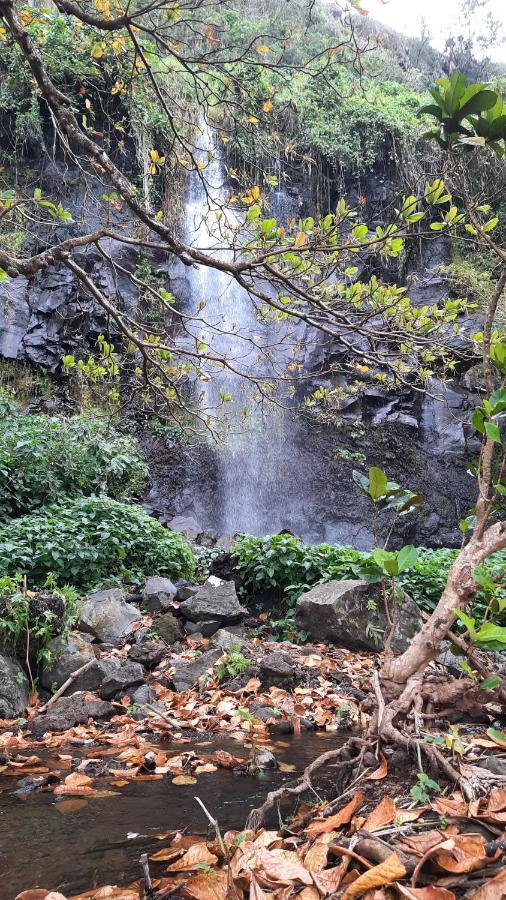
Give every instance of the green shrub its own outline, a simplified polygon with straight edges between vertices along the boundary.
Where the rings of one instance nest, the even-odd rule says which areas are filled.
[[[293,606],[300,595],[314,585],[332,580],[357,578],[357,568],[369,557],[368,553],[358,551],[348,546],[306,545],[297,537],[282,534],[273,536],[259,537],[248,535],[240,535],[233,545],[235,567],[247,592],[251,595],[269,589],[280,590],[288,606]],[[459,551],[454,549],[421,549],[416,564],[399,578],[400,583],[421,608],[429,612],[434,609],[445,587],[448,571]],[[484,567],[490,576],[498,576],[504,569],[506,561],[506,552],[502,551],[489,558]],[[478,619],[483,615],[486,602],[483,594],[479,591],[473,611]]]
[[[13,575],[17,572],[26,573],[30,585],[42,585],[50,572],[59,581],[67,581],[82,589],[89,589],[117,577],[136,580],[144,575],[162,575],[173,578],[191,577],[195,564],[192,552],[179,534],[168,531],[139,507],[118,502],[108,498],[89,497],[73,499],[45,508],[38,513],[21,517],[0,526],[0,574]]]
[[[147,468],[136,446],[134,438],[107,429],[100,422],[78,418],[48,417],[41,415],[17,415],[5,400],[0,406],[0,521],[26,514],[57,500],[63,495],[71,497],[103,493],[117,499],[127,499],[139,494],[147,477]]]
[[[42,590],[37,592],[27,591],[20,576],[13,578],[7,576],[0,578],[0,646],[6,646],[21,650],[25,661],[33,656],[36,663],[51,656],[47,646],[53,638],[62,634],[74,624],[78,618],[77,607],[78,594],[74,587],[67,585],[62,588],[57,587],[52,576],[49,576]]]

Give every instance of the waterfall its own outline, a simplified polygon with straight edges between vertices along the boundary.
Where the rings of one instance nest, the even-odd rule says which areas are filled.
[[[295,429],[291,416],[282,409],[267,403],[268,409],[260,408],[253,384],[233,371],[205,362],[196,389],[199,393],[202,415],[209,415],[218,434],[216,449],[218,494],[211,509],[195,497],[193,512],[204,527],[226,534],[242,531],[266,533],[291,525],[289,507],[294,494],[293,473],[287,466],[290,459],[292,467],[297,456],[294,444]],[[290,348],[283,343],[284,332],[280,325],[260,323],[250,297],[227,273],[203,266],[190,269],[191,316],[186,329],[193,346],[198,342],[228,360],[231,366],[247,376],[272,375],[286,365]],[[199,165],[190,176],[184,216],[186,241],[193,246],[224,258],[233,259],[234,231],[240,223],[237,212],[227,205],[229,194],[226,173],[214,130],[202,122],[194,156]],[[267,360],[260,349],[268,345],[270,350]]]

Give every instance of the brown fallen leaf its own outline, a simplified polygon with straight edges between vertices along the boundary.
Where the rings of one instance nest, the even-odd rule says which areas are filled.
[[[195,777],[187,775],[178,775],[172,779],[172,783],[178,785],[187,785],[196,784],[197,780]]]
[[[397,883],[396,887],[402,897],[404,897],[408,900],[456,900],[454,892],[450,891],[445,888],[431,885],[423,888],[415,888]]]
[[[328,853],[328,845],[316,842],[306,853],[303,861],[305,866],[311,873],[320,872],[324,869],[327,863]]]
[[[480,887],[473,893],[468,896],[468,900],[506,900],[506,868],[503,868],[496,876]]]
[[[195,843],[186,851],[182,857],[167,868],[167,872],[192,870],[199,865],[207,865],[212,866],[218,862],[218,858],[208,850],[206,843]]]
[[[346,806],[334,815],[322,820],[316,820],[310,824],[306,831],[309,836],[317,835],[336,830],[345,824],[348,824],[356,810],[361,806],[364,800],[364,795],[361,791],[357,791],[353,797]]]
[[[207,873],[203,873],[195,877],[188,880],[180,890],[181,896],[190,900],[224,900],[227,892],[227,886],[228,880],[226,872],[222,871]]]
[[[313,873],[313,879],[322,897],[334,895],[341,885],[348,868],[350,860],[346,857],[338,866],[318,872]]]
[[[284,762],[280,762],[278,765],[278,770],[281,772],[286,773],[290,773],[296,771],[296,766],[292,764],[289,764]]]
[[[30,889],[22,892],[16,896],[15,900],[45,900],[45,899],[49,893],[49,891],[45,889]]]
[[[217,767],[211,763],[205,763],[207,764],[198,765],[195,769],[195,774],[201,774],[215,772],[217,771]]]
[[[506,809],[506,789],[497,789],[492,791],[489,797],[486,812],[491,813],[502,811]]]
[[[407,873],[405,868],[399,859],[395,851],[381,863],[362,874],[351,884],[347,887],[342,896],[342,900],[352,900],[352,898],[363,896],[370,889],[384,886],[404,877]]]
[[[391,824],[396,818],[397,811],[395,801],[389,797],[384,797],[377,806],[368,816],[362,826],[365,831],[372,832],[378,830],[386,825]]]
[[[150,861],[163,862],[169,862],[178,858],[182,856],[184,851],[180,848],[168,847],[169,848],[164,848],[156,852],[149,857]]]
[[[388,772],[388,766],[386,758],[383,754],[381,754],[379,767],[367,776],[365,780],[382,780],[387,776]]]
[[[465,817],[468,813],[468,805],[460,795],[460,798],[451,798],[441,797],[435,798],[431,804],[431,808],[443,817]]]
[[[308,886],[313,884],[313,879],[307,869],[299,862],[292,861],[281,856],[277,855],[276,851],[270,851],[264,848],[260,848],[258,855],[258,862],[260,867],[260,871],[267,876],[270,881],[288,885],[297,882]]]
[[[491,863],[492,858],[487,856],[485,849],[485,838],[480,834],[471,834],[454,835],[439,848],[436,848],[432,855],[432,861],[441,871],[456,874],[471,872]]]
[[[79,798],[70,798],[59,802],[55,804],[55,808],[60,814],[65,815],[80,811],[82,809],[88,805],[88,800]]]
[[[54,790],[55,795],[71,794],[78,795],[89,795],[93,793],[92,782],[93,784],[92,778],[82,773],[74,772],[66,777],[63,784],[57,785]]]

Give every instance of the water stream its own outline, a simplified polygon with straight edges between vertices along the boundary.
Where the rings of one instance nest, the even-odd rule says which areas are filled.
[[[194,798],[198,795],[210,811],[218,816],[222,831],[242,828],[250,810],[261,804],[269,790],[296,776],[318,754],[345,739],[340,736],[326,733],[313,733],[284,740],[274,747],[277,758],[295,765],[296,773],[288,775],[268,770],[261,779],[250,776],[239,776],[227,769],[199,776],[197,785],[183,786],[173,784],[169,775],[158,781],[131,782],[120,789],[111,786],[110,780],[96,779],[95,786],[116,791],[117,796],[60,805],[66,797],[56,798],[52,792],[33,792],[21,799],[16,778],[0,778],[0,900],[12,900],[20,891],[36,887],[58,890],[68,896],[92,887],[107,884],[125,885],[140,877],[139,857],[144,852],[150,854],[168,845],[155,836],[173,830],[186,830],[187,834],[207,835],[207,820]],[[205,753],[219,748],[243,756],[243,749],[234,740],[202,736],[190,746]],[[82,750],[74,747],[65,751],[77,758],[94,755],[89,747]],[[166,864],[153,865],[152,874],[162,874]],[[179,748],[173,744],[171,750],[178,754]]]

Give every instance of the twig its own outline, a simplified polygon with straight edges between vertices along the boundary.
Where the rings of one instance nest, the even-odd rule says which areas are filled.
[[[148,710],[153,714],[167,722],[167,723],[173,727],[178,728],[180,727],[176,721],[168,716],[163,712],[157,709],[150,704],[144,704],[144,708]]]
[[[212,826],[214,827],[217,841],[223,854],[226,859],[227,853],[221,834],[219,826],[218,820],[213,817],[209,812],[199,797],[195,796],[195,800],[198,802]]]
[[[145,896],[152,899],[154,892],[150,874],[148,857],[146,853],[143,853],[140,858],[140,864],[143,870],[144,880],[144,888]]]
[[[94,657],[89,660],[83,665],[72,673],[49,700],[39,708],[38,713],[39,714],[45,713],[50,706],[51,706],[64,694],[68,687],[72,685],[80,675],[86,671],[96,662],[96,658]]]
[[[377,719],[377,725],[378,735],[380,735],[382,722],[385,710],[385,702],[382,694],[381,689],[378,671],[374,670],[372,677],[372,682],[378,706]]]

